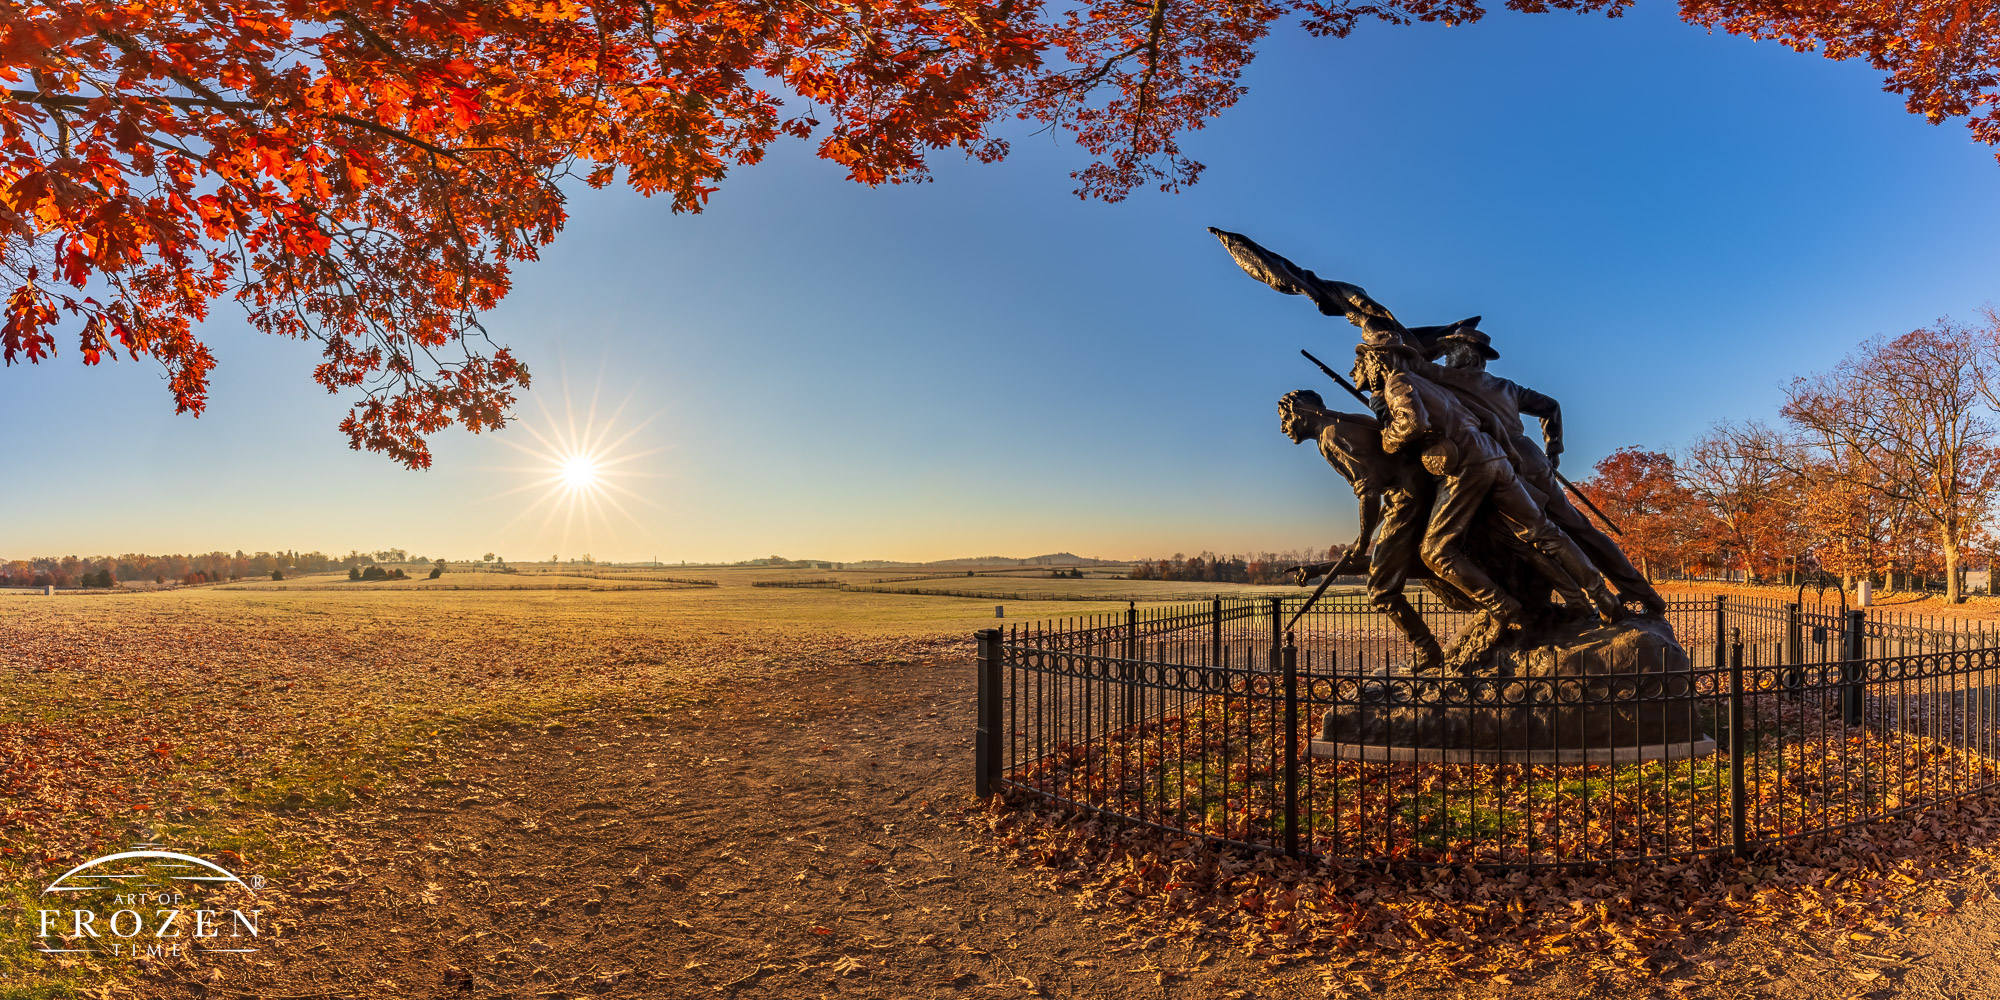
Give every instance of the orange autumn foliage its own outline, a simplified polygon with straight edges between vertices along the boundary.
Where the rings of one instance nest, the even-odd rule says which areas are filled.
[[[1841,490],[1849,507],[1861,494],[1873,494],[1879,506],[1899,508],[1910,520],[1928,527],[1945,575],[1948,600],[1955,604],[1960,596],[1958,569],[2000,494],[2000,423],[1996,423],[1995,375],[2000,372],[2000,320],[1978,329],[1943,321],[1895,338],[1872,339],[1829,371],[1793,380],[1781,413],[1810,440],[1820,461],[1814,469],[1825,486]]]
[[[1673,457],[1661,452],[1645,451],[1635,447],[1623,447],[1595,463],[1592,476],[1575,484],[1622,530],[1616,541],[1649,578],[1660,570],[1677,569],[1695,555],[1698,518],[1697,505],[1681,485]]]
[[[1471,22],[1486,11],[1471,0],[1388,0],[1382,3],[1087,0],[1057,7],[1034,0],[706,0],[700,3],[629,0],[97,0],[8,4],[0,15],[0,355],[7,364],[45,361],[69,337],[86,365],[114,355],[162,362],[178,409],[200,414],[215,357],[194,332],[216,300],[236,300],[259,331],[317,341],[324,355],[313,376],[328,392],[359,394],[342,424],[351,444],[420,468],[431,462],[426,436],[454,424],[476,431],[500,427],[528,372],[506,348],[488,342],[478,318],[509,291],[513,266],[535,258],[565,224],[563,182],[622,183],[698,212],[733,166],[755,164],[784,135],[807,141],[865,185],[924,180],[930,153],[951,149],[990,162],[1008,151],[996,127],[1016,118],[1070,132],[1093,161],[1074,173],[1081,195],[1116,201],[1141,185],[1176,190],[1202,172],[1178,142],[1240,99],[1240,76],[1275,21],[1297,17],[1312,35],[1345,37],[1360,20]],[[1991,41],[1999,14],[1958,5],[1687,2],[1687,21],[1873,63],[1918,114],[1969,118],[1980,140],[2000,144]],[[1512,9],[1621,12],[1629,0],[1512,0]]]

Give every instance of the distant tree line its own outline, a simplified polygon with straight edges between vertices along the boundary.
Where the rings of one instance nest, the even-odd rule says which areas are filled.
[[[0,587],[109,588],[125,582],[200,584],[255,578],[280,578],[290,575],[332,572],[393,562],[428,562],[422,556],[412,560],[404,550],[392,549],[369,553],[353,551],[344,556],[332,556],[319,552],[212,552],[204,554],[157,555],[130,553],[114,556],[64,556],[0,561]]]
[[[791,559],[778,555],[764,557],[736,562],[729,565],[774,568],[829,569],[839,568],[831,561],[815,559]]]
[[[1624,448],[1597,463],[1594,475],[1579,484],[1624,531],[1619,543],[1653,579],[1722,576],[1751,582],[1790,583],[1834,577],[1850,588],[1859,578],[1877,579],[1893,589],[1943,589],[1953,601],[1962,593],[1963,570],[1974,563],[1992,567],[2000,540],[1993,509],[2000,496],[2000,317],[1989,311],[1982,326],[1945,322],[1895,338],[1870,340],[1829,370],[1795,379],[1786,387],[1779,425],[1719,423],[1687,447],[1671,452]]]
[[[1266,552],[1249,555],[1218,555],[1206,550],[1192,557],[1177,553],[1169,559],[1143,560],[1133,565],[1129,579],[1259,584],[1275,584],[1295,582],[1288,572],[1292,567],[1334,558],[1341,546],[1336,545],[1327,550],[1304,549],[1281,553]]]

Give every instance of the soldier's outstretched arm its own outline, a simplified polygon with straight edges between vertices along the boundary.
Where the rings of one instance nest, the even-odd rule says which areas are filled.
[[[1412,384],[1407,371],[1397,370],[1390,373],[1379,390],[1371,399],[1371,405],[1380,404],[1385,412],[1381,437],[1383,449],[1390,453],[1400,452],[1414,444],[1420,448],[1433,432],[1430,415]]]
[[[1340,575],[1342,571],[1365,567],[1372,547],[1372,538],[1381,521],[1382,509],[1382,498],[1380,492],[1369,492],[1357,497],[1360,508],[1360,528],[1355,542],[1345,550],[1331,572],[1335,575]]]
[[[1518,405],[1521,413],[1538,418],[1541,424],[1546,453],[1552,467],[1556,466],[1564,447],[1562,418],[1560,404],[1554,398],[1517,384]]]
[[[1356,541],[1344,549],[1339,558],[1331,562],[1292,567],[1299,586],[1305,586],[1313,578],[1321,576],[1338,576],[1362,571],[1367,568],[1371,547],[1371,539],[1381,520],[1381,498],[1379,493],[1362,493],[1357,490],[1357,498],[1361,504],[1361,527]]]

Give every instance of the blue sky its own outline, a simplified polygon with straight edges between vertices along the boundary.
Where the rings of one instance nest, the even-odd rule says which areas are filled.
[[[796,142],[729,178],[705,215],[681,216],[625,190],[575,193],[571,226],[487,323],[537,374],[519,414],[530,427],[623,402],[625,511],[588,523],[544,518],[526,430],[440,436],[435,470],[418,474],[348,448],[333,426],[346,406],[311,385],[312,348],[251,334],[225,306],[206,334],[220,360],[208,415],[177,418],[155,368],[143,363],[84,369],[74,357],[0,371],[12,431],[0,440],[0,555],[233,549],[401,547],[431,555],[719,561],[765,555],[921,559],[1066,550],[1105,557],[1323,546],[1352,533],[1353,501],[1330,468],[1278,434],[1274,400],[1292,387],[1327,388],[1297,349],[1345,363],[1352,329],[1242,276],[1203,227],[1239,230],[1326,276],[1359,283],[1412,324],[1481,314],[1503,357],[1493,369],[1564,401],[1572,475],[1618,446],[1673,447],[1718,419],[1770,418],[1786,379],[1830,364],[1866,337],[1977,314],[2000,275],[2000,165],[1955,122],[1936,128],[1909,114],[1868,69],[1699,31],[1654,5],[1622,19],[1501,13],[1464,27],[1368,25],[1340,42],[1280,31],[1245,78],[1251,92],[1236,109],[1185,145],[1209,170],[1186,194],[1143,192],[1116,206],[1076,200],[1067,175],[1084,157],[1058,138],[1019,133],[1011,159],[990,167],[940,157],[934,184],[862,189]]]

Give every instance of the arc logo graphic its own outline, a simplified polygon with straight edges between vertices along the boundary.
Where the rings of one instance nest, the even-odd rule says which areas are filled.
[[[260,929],[261,910],[244,906],[265,883],[261,876],[240,877],[212,861],[145,843],[134,849],[98,857],[64,872],[42,891],[33,926],[37,929],[33,946],[44,954],[139,958],[255,953]]]

